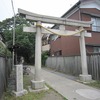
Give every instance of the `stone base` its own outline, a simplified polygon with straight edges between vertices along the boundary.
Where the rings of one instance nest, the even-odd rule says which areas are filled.
[[[13,92],[13,93],[16,97],[24,95],[28,93],[28,91],[24,89],[24,90],[18,92],[14,91]]]
[[[31,88],[31,86],[27,87],[29,88],[29,92],[35,92],[36,93],[42,91],[46,91],[50,89],[46,86],[44,88],[38,89],[36,90]]]
[[[35,90],[41,89],[45,88],[45,81],[44,80],[38,81],[31,80],[31,88]]]
[[[80,81],[85,82],[91,82],[92,80],[92,76],[90,75],[84,75],[83,74],[79,75],[79,77]]]

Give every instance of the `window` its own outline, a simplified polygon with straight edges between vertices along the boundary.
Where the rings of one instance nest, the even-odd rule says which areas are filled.
[[[96,31],[100,32],[100,18],[92,17],[91,20],[93,22],[92,27],[92,31]]]
[[[54,41],[58,39],[60,37],[57,35],[53,35],[51,39],[52,40]]]
[[[100,53],[100,47],[94,47],[94,53]]]

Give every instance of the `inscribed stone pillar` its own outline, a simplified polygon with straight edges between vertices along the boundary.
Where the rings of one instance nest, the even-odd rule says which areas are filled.
[[[21,64],[17,65],[16,66],[16,91],[15,89],[14,94],[17,96],[21,96],[25,94],[27,94],[27,90],[23,89],[23,65]]]

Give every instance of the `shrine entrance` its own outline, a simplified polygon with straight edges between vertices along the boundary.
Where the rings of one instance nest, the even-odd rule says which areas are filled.
[[[24,27],[23,31],[26,32],[36,32],[36,36],[35,53],[35,76],[33,80],[30,82],[32,83],[31,88],[35,90],[38,90],[45,89],[44,80],[42,80],[41,73],[41,48],[42,44],[41,40],[42,34],[55,34],[63,36],[73,35],[75,36],[79,36],[80,40],[80,44],[81,60],[82,70],[82,74],[79,76],[81,81],[86,81],[84,82],[91,81],[91,75],[88,74],[87,63],[86,54],[85,41],[84,37],[91,37],[91,33],[87,33],[87,31],[83,28],[86,27],[90,27],[91,23],[92,24],[89,20],[89,22],[74,20],[63,18],[54,17],[41,15],[33,13],[20,9],[18,10],[19,14],[24,15],[26,19],[35,21],[36,23],[36,25],[31,27]],[[60,26],[59,29],[49,29],[42,26],[42,23],[55,24],[59,25]],[[75,31],[73,31],[65,30],[65,26],[67,25],[71,26],[75,26],[79,27],[79,29]]]

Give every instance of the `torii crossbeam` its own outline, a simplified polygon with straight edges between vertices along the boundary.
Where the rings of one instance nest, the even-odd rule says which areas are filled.
[[[65,30],[65,26],[67,25],[71,26],[84,27],[90,27],[91,23],[92,24],[89,20],[88,22],[84,21],[73,20],[64,18],[53,17],[49,16],[41,15],[33,13],[20,9],[18,9],[18,12],[22,15],[26,17],[26,19],[35,21],[37,23],[36,27],[24,27],[24,31],[27,32],[37,32],[36,35],[35,53],[35,78],[36,79],[32,80],[32,88],[36,90],[41,89],[45,88],[44,87],[44,82],[41,77],[41,33],[51,33],[46,31],[48,30],[46,30],[41,27],[42,23],[43,21],[43,23],[56,24],[63,26],[64,27],[60,28],[60,30],[49,29],[51,30],[49,31],[55,32],[68,33],[69,32],[67,31]],[[89,37],[91,37],[91,34],[89,33],[87,34],[85,30],[83,31],[81,31],[79,36],[80,36],[80,45],[81,55],[82,71],[82,75],[80,75],[80,79],[82,79],[84,81],[90,81],[91,79],[91,75],[88,75],[87,66],[86,54],[85,43],[84,36]],[[79,30],[81,30],[80,27]],[[68,31],[71,32],[73,31]]]

